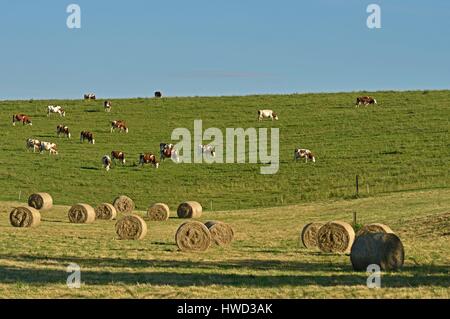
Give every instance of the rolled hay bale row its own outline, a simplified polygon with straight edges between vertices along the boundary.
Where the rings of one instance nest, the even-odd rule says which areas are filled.
[[[370,233],[357,237],[351,251],[351,262],[355,271],[366,271],[369,265],[375,264],[380,266],[381,270],[390,271],[400,269],[404,263],[404,247],[399,237],[392,233]]]
[[[148,208],[147,213],[147,217],[152,221],[166,221],[169,219],[170,215],[170,211],[169,206],[163,203],[157,203]]]
[[[301,241],[305,248],[310,249],[318,248],[318,234],[319,230],[324,224],[325,223],[315,222],[314,223],[310,223],[304,226],[304,227],[301,233]]]
[[[211,235],[209,230],[203,223],[195,221],[190,221],[182,224],[178,229],[175,236],[176,243],[178,247],[181,251],[206,251],[210,247],[211,243]]]
[[[186,201],[188,202],[181,203],[178,208],[177,210],[177,214],[179,218],[200,218],[202,214],[202,208],[201,204],[195,201]]]
[[[41,215],[39,211],[35,208],[31,207],[20,206],[13,209],[10,214],[10,222],[12,226],[17,227],[24,228],[35,227],[39,225],[41,221]]]
[[[345,222],[339,221],[335,221],[324,224],[319,230],[317,238],[318,242],[318,247],[322,252],[331,253],[336,253],[347,254],[351,252],[351,248],[353,244],[355,237],[355,233],[353,227],[349,224]]]
[[[211,238],[212,242],[219,246],[224,246],[229,245],[232,241],[234,237],[234,231],[233,229],[229,224],[221,222],[215,221],[209,221],[205,223],[205,225],[208,229],[211,235]]]
[[[34,193],[29,196],[28,200],[28,204],[29,206],[38,210],[44,211],[49,210],[53,207],[53,200],[50,194],[46,193]]]
[[[394,233],[390,227],[386,225],[378,223],[372,223],[374,224],[369,224],[364,226],[356,233],[356,237],[357,237],[371,233]]]
[[[121,240],[139,240],[143,239],[146,235],[148,230],[147,229],[147,225],[145,221],[140,216],[136,215],[127,215],[118,221],[115,226],[116,232]]]
[[[114,201],[113,202],[113,206],[116,208],[117,212],[129,214],[133,212],[135,208],[135,204],[133,200],[127,196],[123,195],[116,197]]]
[[[108,203],[102,203],[95,208],[95,211],[96,219],[105,220],[115,220],[117,217],[117,212],[116,208],[112,205]]]
[[[87,204],[81,204],[81,203],[73,206],[69,209],[68,216],[69,220],[71,223],[82,224],[89,224],[94,222],[96,218],[96,214],[94,208]]]

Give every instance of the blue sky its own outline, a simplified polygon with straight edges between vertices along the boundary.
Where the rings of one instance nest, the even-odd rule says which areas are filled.
[[[286,0],[275,1],[255,0],[167,0],[163,1],[135,0],[126,1],[100,0],[27,0],[0,0],[0,99],[80,98],[83,93],[93,91],[99,96],[112,98],[151,96],[156,89],[169,96],[216,95],[238,95],[268,93],[325,92],[367,90],[450,89],[450,0],[421,1],[388,0],[384,1],[342,0],[316,0],[312,1]],[[66,7],[72,3],[80,5],[82,12],[82,29],[71,30],[66,27]],[[382,29],[368,30],[366,8],[371,3],[380,4],[382,11]]]

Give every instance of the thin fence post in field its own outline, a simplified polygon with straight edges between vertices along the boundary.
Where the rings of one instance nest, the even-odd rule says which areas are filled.
[[[353,225],[356,226],[357,224],[357,212],[353,212]]]
[[[359,196],[359,175],[356,175],[356,196]]]
[[[212,212],[213,210],[213,202],[214,201],[210,200],[210,208]]]
[[[370,194],[370,187],[368,183],[366,184],[367,194]]]
[[[21,199],[21,195],[22,191],[20,189],[19,194],[19,202]]]

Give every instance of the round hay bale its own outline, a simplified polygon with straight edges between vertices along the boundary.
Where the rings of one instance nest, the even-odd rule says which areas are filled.
[[[21,206],[22,207],[17,207],[12,210],[10,214],[10,221],[12,226],[24,228],[25,227],[35,227],[39,225],[41,221],[41,215],[39,211],[33,207],[29,207]]]
[[[152,221],[166,221],[169,219],[170,215],[170,211],[169,206],[163,203],[157,203],[148,208],[147,215],[147,217]]]
[[[135,206],[134,201],[130,198],[124,195],[120,195],[122,196],[119,196],[114,200],[113,205],[116,209],[119,212],[124,213],[128,213],[126,214],[132,213],[135,208]]]
[[[181,204],[180,204],[177,210],[177,214],[179,218],[200,218],[202,214],[202,207],[200,203],[193,201],[188,201]]]
[[[366,271],[369,265],[375,264],[380,266],[381,270],[391,271],[392,270],[396,270],[402,267],[404,262],[404,247],[399,237],[392,233],[370,233],[357,237],[351,251],[351,260],[353,267],[356,271]]]
[[[364,226],[356,233],[356,237],[357,237],[371,233],[394,233],[390,227],[386,225],[378,223],[372,223],[374,224],[369,224]]]
[[[93,209],[90,205],[84,204],[77,204],[73,206],[69,209],[68,215],[69,221],[72,223],[83,224],[89,224],[94,222],[96,218],[96,214],[94,208]]]
[[[190,221],[182,224],[178,229],[175,236],[176,243],[181,251],[206,251],[210,247],[211,243],[211,235],[209,230],[203,223],[195,221]]]
[[[115,220],[117,216],[117,212],[116,208],[112,205],[108,203],[102,203],[95,208],[96,219],[105,220]]]
[[[331,253],[339,253],[346,254],[350,253],[351,249],[353,243],[355,238],[355,234],[354,230],[351,225],[345,222],[338,221],[334,221],[326,224],[321,227],[318,232],[318,246],[322,252]]]
[[[212,242],[219,246],[224,246],[229,245],[232,241],[234,237],[234,231],[232,227],[228,224],[221,222],[213,221],[209,221],[205,223],[205,225],[209,230],[211,235]]]
[[[324,225],[324,223],[316,222],[312,223],[310,223],[304,226],[304,227],[301,233],[301,241],[305,248],[310,249],[318,248],[318,232],[320,228]]]
[[[135,215],[127,215],[118,221],[115,226],[116,232],[120,239],[125,240],[141,240],[146,236],[147,232],[147,225],[145,221],[139,216]]]
[[[28,199],[28,204],[29,206],[38,210],[42,210],[43,211],[51,209],[53,205],[53,200],[50,194],[46,193],[34,193],[36,194],[31,194]]]

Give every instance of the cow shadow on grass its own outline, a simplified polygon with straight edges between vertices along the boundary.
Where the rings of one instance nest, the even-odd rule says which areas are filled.
[[[84,110],[84,112],[89,113],[98,113],[102,111],[95,109],[86,109],[88,110]]]
[[[97,167],[85,166],[80,167],[81,170],[94,170],[98,171],[101,170]]]

